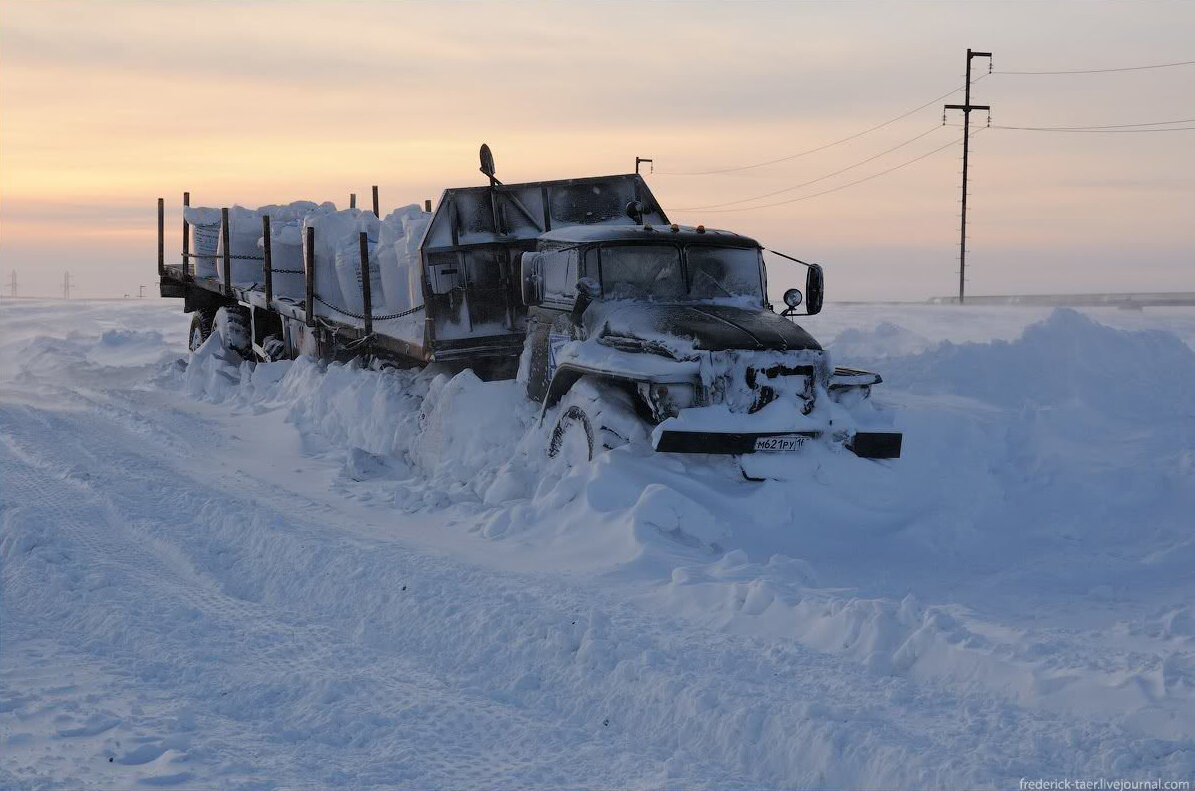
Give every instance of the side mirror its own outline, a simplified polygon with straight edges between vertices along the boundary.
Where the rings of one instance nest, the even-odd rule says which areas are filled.
[[[541,253],[535,252],[524,252],[521,258],[521,278],[522,298],[525,305],[532,307],[541,305],[543,297],[543,278],[542,269],[543,257]]]
[[[637,200],[633,200],[628,202],[625,208],[625,214],[636,224],[642,224],[645,209],[641,202]]]
[[[824,296],[824,273],[822,267],[817,264],[809,264],[807,274],[806,293],[807,297],[806,306],[807,315],[815,315],[821,312]]]
[[[579,324],[581,317],[590,304],[601,295],[601,284],[593,277],[581,277],[576,284],[576,297],[572,313],[573,321]]]

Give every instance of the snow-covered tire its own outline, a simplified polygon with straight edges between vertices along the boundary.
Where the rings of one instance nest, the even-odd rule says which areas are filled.
[[[262,345],[263,354],[262,357],[264,362],[273,362],[281,360],[288,359],[288,355],[285,343],[282,338],[276,335],[272,335],[265,338]]]
[[[561,401],[550,437],[547,452],[549,459],[558,459],[571,467],[590,462],[606,451],[643,439],[646,435],[645,423],[636,414],[631,396],[624,390],[602,380],[586,376],[577,381]]]
[[[195,310],[192,314],[191,327],[190,325],[188,347],[191,352],[197,351],[203,344],[211,334],[212,328],[212,314],[199,310]]]
[[[248,309],[238,305],[222,307],[216,311],[212,324],[212,332],[220,336],[222,346],[227,350],[235,351],[244,359],[252,359],[252,343],[251,320]]]

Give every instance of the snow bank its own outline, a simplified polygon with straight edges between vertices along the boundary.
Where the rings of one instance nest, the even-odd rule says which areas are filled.
[[[5,498],[0,512],[3,786],[75,785],[102,765],[111,784],[388,786],[504,786],[1007,787],[1023,776],[1188,777],[1195,769],[1195,551],[1189,514],[1195,513],[1195,413],[1182,391],[1195,377],[1191,351],[1166,334],[1113,329],[1063,310],[1017,335],[1009,318],[997,342],[953,343],[901,355],[880,337],[859,340],[859,357],[888,355],[877,396],[898,407],[906,457],[877,463],[819,450],[774,460],[778,481],[744,482],[733,459],[656,455],[632,444],[572,470],[544,460],[545,433],[517,386],[437,369],[399,372],[308,360],[250,365],[207,345],[182,363],[186,318],[157,301],[44,303],[19,300],[0,313],[0,444]],[[937,341],[929,320],[905,325]]]
[[[925,336],[885,320],[872,329],[849,328],[839,333],[826,347],[838,359],[845,360],[872,359],[914,355],[931,348],[934,344]]]
[[[873,348],[891,356],[883,371],[906,438],[904,459],[873,463],[815,446],[797,456],[767,458],[774,482],[746,484],[732,459],[654,455],[640,446],[621,447],[581,470],[564,470],[545,460],[546,431],[516,382],[481,382],[471,373],[368,371],[300,359],[265,385],[241,369],[235,382],[203,373],[205,394],[284,406],[300,432],[317,434],[347,451],[345,470],[355,480],[389,476],[394,505],[406,511],[466,510],[471,531],[498,544],[516,539],[540,564],[619,575],[640,585],[644,602],[697,621],[758,636],[794,639],[814,649],[845,654],[877,672],[981,686],[1024,704],[1102,717],[1128,711],[1141,733],[1165,737],[1195,727],[1195,636],[1185,635],[1186,614],[1168,616],[1177,627],[1143,654],[1140,644],[1079,650],[1082,640],[1038,623],[1038,601],[1068,610],[1103,601],[1115,609],[1161,592],[1191,590],[1189,568],[1195,561],[1188,516],[1195,511],[1195,352],[1170,333],[1120,331],[1062,309],[1010,342],[949,344],[901,358],[883,340],[902,333],[884,329]],[[1170,668],[1164,685],[1153,682],[1155,662]],[[1138,632],[1164,630],[1160,622],[1131,627]]]
[[[954,344],[947,342],[932,352],[894,365],[885,377],[917,394],[945,390],[1007,408],[1027,406],[1076,407],[1104,412],[1111,418],[1134,420],[1190,415],[1195,405],[1195,352],[1172,333],[1154,330],[1134,332],[1113,329],[1071,309],[1057,309],[1044,321],[1031,325],[1016,342],[996,341],[984,344]]]

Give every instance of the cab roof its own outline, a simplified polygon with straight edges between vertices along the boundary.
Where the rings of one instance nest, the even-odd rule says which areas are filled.
[[[656,242],[709,244],[733,247],[760,248],[759,243],[754,239],[728,231],[689,226],[646,224],[639,225],[617,224],[595,224],[570,226],[552,230],[539,235],[540,243],[569,244],[585,244],[614,241],[619,242],[638,242],[649,243]]]

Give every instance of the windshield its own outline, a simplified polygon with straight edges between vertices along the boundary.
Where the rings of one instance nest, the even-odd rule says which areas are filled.
[[[685,298],[685,285],[681,267],[679,248],[671,245],[621,245],[601,248],[601,268],[603,295],[605,299],[647,299],[676,300]]]
[[[763,299],[759,250],[747,248],[720,248],[694,245],[687,248],[687,258],[691,298],[706,299],[747,296]]]
[[[680,248],[672,245],[655,244],[651,245],[618,245],[601,248],[601,274],[604,299],[647,299],[679,301],[748,297],[762,301],[762,277],[759,251],[753,248],[738,248],[692,245],[686,247],[687,279],[681,264]]]

